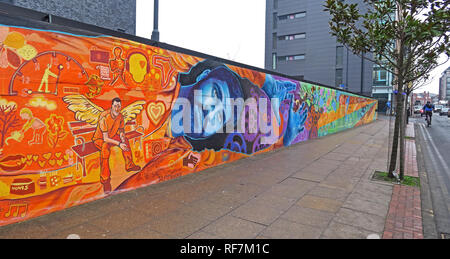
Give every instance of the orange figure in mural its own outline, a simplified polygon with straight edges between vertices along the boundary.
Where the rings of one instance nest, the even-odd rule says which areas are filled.
[[[125,135],[124,126],[125,128],[125,122],[124,117],[121,112],[121,100],[118,98],[113,98],[111,109],[104,111],[100,114],[98,125],[93,137],[93,141],[97,147],[101,152],[100,156],[101,160],[101,167],[100,180],[104,187],[105,194],[111,191],[110,177],[111,173],[109,165],[109,158],[111,153],[111,149],[113,146],[117,146],[121,148],[123,156],[125,160],[125,167],[128,172],[133,171],[138,171],[142,168],[134,164],[129,142]]]
[[[117,82],[120,77],[125,85],[126,83],[124,78],[124,74],[126,59],[122,58],[122,49],[119,47],[115,47],[113,51],[114,55],[114,58],[109,61],[109,65],[110,69],[113,74],[113,79],[111,83],[109,84],[112,86]]]
[[[45,83],[45,93],[49,93],[50,92],[48,88],[48,81],[50,76],[56,78],[58,77],[58,75],[50,71],[51,66],[52,65],[48,64],[41,81],[40,85],[38,89],[38,92],[43,92],[42,87]]]
[[[22,108],[20,111],[20,117],[25,120],[27,120],[27,121],[23,126],[20,132],[23,136],[31,127],[34,131],[33,135],[33,139],[29,141],[28,142],[29,145],[38,144],[42,144],[43,142],[43,135],[45,134],[46,128],[44,123],[38,118],[34,117],[32,112],[30,109],[26,108]]]

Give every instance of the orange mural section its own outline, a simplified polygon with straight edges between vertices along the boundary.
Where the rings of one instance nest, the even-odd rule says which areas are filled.
[[[0,25],[0,226],[20,221],[104,197],[110,194],[153,184],[259,153],[330,133],[335,129],[348,128],[373,121],[376,117],[376,100],[360,97],[353,97],[323,88],[273,77],[263,73],[238,67],[212,64],[200,58],[114,37],[90,37]],[[225,94],[235,97],[256,97],[271,100],[284,91],[280,104],[270,103],[265,121],[277,132],[271,144],[265,144],[259,134],[216,134],[218,128],[209,129],[209,123],[202,134],[180,133],[173,129],[177,100],[193,98],[193,89],[201,89],[205,94],[209,86],[198,86],[207,83],[220,86],[219,90],[211,90],[215,97]],[[330,94],[321,103],[316,96],[319,88]],[[244,109],[245,121],[250,120],[252,113]],[[204,119],[213,118],[210,112]]]

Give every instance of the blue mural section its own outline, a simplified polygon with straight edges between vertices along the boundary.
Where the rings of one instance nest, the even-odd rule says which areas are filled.
[[[196,64],[188,72],[179,74],[180,92],[171,116],[172,120],[172,136],[177,137],[183,136],[192,146],[194,151],[201,151],[206,149],[223,150],[229,150],[249,155],[268,148],[274,144],[280,142],[286,146],[353,127],[365,120],[369,121],[373,119],[376,101],[340,91],[267,74],[263,85],[259,86],[240,76],[226,65],[214,61],[206,60]]]

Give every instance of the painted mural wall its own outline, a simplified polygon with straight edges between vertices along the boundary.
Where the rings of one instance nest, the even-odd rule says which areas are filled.
[[[94,200],[116,193],[157,183],[232,161],[340,131],[371,122],[376,119],[376,100],[331,89],[162,49],[114,37],[92,37],[0,25],[0,226],[20,221]]]

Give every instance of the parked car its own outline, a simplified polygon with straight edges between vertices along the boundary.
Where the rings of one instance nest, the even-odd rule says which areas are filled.
[[[448,116],[449,110],[449,108],[448,107],[444,107],[444,109],[443,107],[439,113],[440,116]]]
[[[423,117],[425,114],[423,109],[420,110],[421,117]]]
[[[422,107],[417,105],[415,106],[414,107],[414,111],[413,109],[414,114],[420,114],[421,112]]]
[[[440,113],[441,109],[444,108],[443,105],[435,105],[434,112],[439,113]]]

